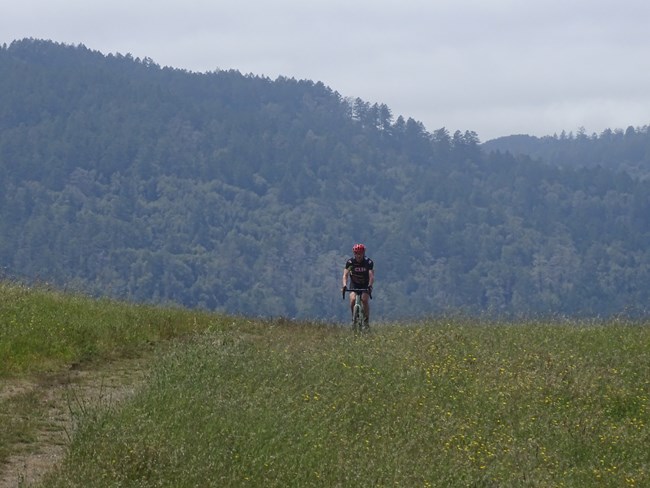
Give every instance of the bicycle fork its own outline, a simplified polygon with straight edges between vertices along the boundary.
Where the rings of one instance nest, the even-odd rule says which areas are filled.
[[[369,327],[368,319],[365,314],[362,301],[360,292],[355,299],[355,303],[353,311],[353,329],[358,332],[362,332],[368,329]]]

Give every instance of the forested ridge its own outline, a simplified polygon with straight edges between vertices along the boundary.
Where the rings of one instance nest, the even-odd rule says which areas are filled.
[[[322,83],[281,77],[274,80],[233,70],[197,73],[157,65],[154,60],[103,54],[84,47],[27,39],[0,48],[0,265],[5,276],[41,280],[93,294],[157,303],[166,302],[243,314],[343,320],[347,313],[340,294],[341,270],[354,242],[363,241],[376,264],[374,318],[392,319],[446,313],[509,315],[645,315],[650,291],[650,230],[649,133],[647,127],[606,134],[585,139],[612,154],[633,143],[624,160],[593,165],[583,151],[569,158],[576,165],[547,158],[569,144],[559,137],[543,141],[552,148],[545,155],[481,143],[474,131],[429,130],[415,119],[394,115],[386,105],[347,98]]]
[[[481,146],[488,151],[499,151],[525,155],[555,166],[577,168],[595,168],[600,167],[616,171],[624,171],[631,175],[643,179],[650,179],[650,141],[649,126],[640,127],[629,126],[624,130],[620,128],[604,130],[601,134],[593,133],[588,136],[584,128],[579,128],[576,134],[563,132],[559,135],[539,137],[524,135],[516,135],[506,136],[486,142]]]

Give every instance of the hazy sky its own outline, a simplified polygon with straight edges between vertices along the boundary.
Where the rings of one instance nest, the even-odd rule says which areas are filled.
[[[202,72],[218,69],[235,69],[276,79],[277,75],[321,81],[344,96],[387,104],[395,114],[422,120],[427,129],[475,130],[483,141],[499,136],[523,133],[540,136],[585,128],[588,134],[604,130],[650,124],[650,6],[649,0],[350,0],[20,0],[0,0],[0,44],[28,37],[82,45],[94,50],[151,58],[158,64]]]

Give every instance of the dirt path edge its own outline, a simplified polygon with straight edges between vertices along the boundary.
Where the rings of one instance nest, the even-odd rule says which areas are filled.
[[[66,371],[33,379],[8,380],[0,386],[0,400],[6,400],[12,396],[32,392],[37,396],[44,420],[39,428],[36,441],[26,446],[16,446],[16,454],[10,456],[6,463],[0,464],[0,488],[28,487],[38,484],[46,474],[58,465],[65,456],[75,429],[75,419],[80,409],[91,407],[113,407],[135,393],[143,383],[146,375],[145,363],[143,359],[123,359],[103,366],[99,369],[86,369],[75,366]]]

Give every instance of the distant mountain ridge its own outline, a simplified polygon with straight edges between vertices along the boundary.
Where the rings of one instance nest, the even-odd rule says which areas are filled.
[[[394,116],[386,105],[345,98],[322,83],[281,77],[275,80],[231,71],[196,73],[159,66],[153,60],[103,54],[86,48],[27,38],[0,48],[0,238],[0,265],[5,275],[44,280],[95,294],[159,303],[174,303],[244,314],[346,320],[347,312],[339,293],[341,270],[354,242],[365,242],[378,268],[373,318],[389,319],[447,313],[507,315],[644,315],[650,292],[650,186],[641,173],[647,169],[646,156],[627,144],[647,140],[647,130],[604,138],[542,141],[564,151],[562,158],[545,160],[538,154],[505,147],[516,140],[480,142],[473,131],[426,130],[421,122]],[[607,155],[621,153],[620,165],[565,164],[572,149],[580,158],[597,143]],[[521,137],[522,145],[542,142]]]
[[[559,167],[584,168],[602,167],[615,171],[625,171],[635,177],[646,179],[650,178],[650,128],[646,125],[638,128],[629,126],[625,129],[605,130],[600,134],[593,134],[589,136],[581,129],[575,136],[573,133],[542,137],[523,135],[513,135],[499,138],[485,142],[482,146],[484,150],[507,152],[517,155],[525,155]]]

